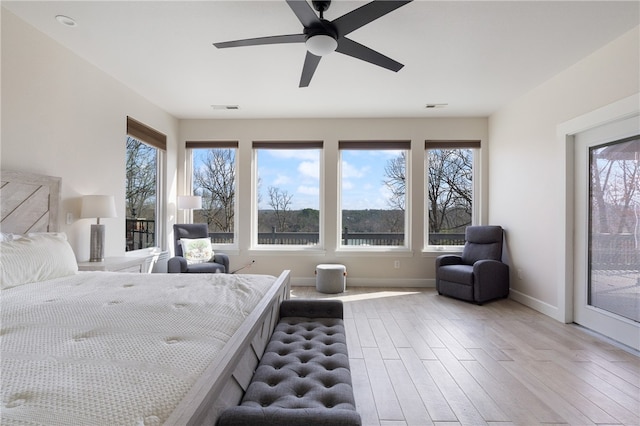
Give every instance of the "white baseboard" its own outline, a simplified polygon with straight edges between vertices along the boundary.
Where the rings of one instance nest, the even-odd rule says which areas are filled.
[[[365,278],[347,277],[346,286],[349,287],[380,287],[403,288],[435,288],[435,279],[417,279],[395,278]],[[315,277],[291,277],[291,286],[305,286],[312,287],[316,285]]]
[[[537,311],[546,315],[559,321],[564,322],[563,320],[559,318],[559,312],[558,308],[547,303],[512,289],[510,289],[509,297],[514,300]]]

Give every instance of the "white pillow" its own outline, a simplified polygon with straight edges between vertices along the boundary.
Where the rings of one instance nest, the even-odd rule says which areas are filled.
[[[41,234],[34,234],[9,241],[0,241],[0,288],[6,289],[27,283],[47,280],[75,274],[78,270],[76,259],[65,233],[43,233]]]
[[[183,256],[187,261],[188,264],[192,264],[208,262],[213,258],[214,254],[212,247],[210,238],[186,239],[184,238],[180,240],[182,246]]]
[[[0,232],[0,242],[11,241],[24,237],[22,235],[18,234],[8,233]]]

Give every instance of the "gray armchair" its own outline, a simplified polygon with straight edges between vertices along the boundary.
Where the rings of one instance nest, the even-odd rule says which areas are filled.
[[[453,255],[443,255],[436,258],[436,288],[439,294],[474,302],[480,305],[487,301],[508,296],[509,292],[509,266],[502,262],[503,230],[500,226],[468,226],[465,233],[465,244],[461,256]]]
[[[180,242],[180,238],[189,238],[189,239],[209,237],[207,224],[173,224],[175,249],[175,256],[169,259],[167,269],[169,273],[229,273],[229,256],[223,253],[215,253],[212,261],[194,264],[188,264],[186,259],[183,256],[182,246]]]

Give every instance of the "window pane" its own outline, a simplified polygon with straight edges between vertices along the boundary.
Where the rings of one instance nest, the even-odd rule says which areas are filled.
[[[465,228],[473,223],[473,149],[427,149],[426,153],[427,175],[427,193],[425,210],[428,211],[428,245],[463,245]]]
[[[319,245],[320,211],[320,149],[267,149],[259,148],[255,150],[257,162],[257,195],[258,214],[257,245]]]
[[[341,149],[341,212],[342,246],[405,246],[406,168],[407,150]]]
[[[590,149],[590,174],[592,178],[590,187],[589,278],[589,304],[635,321],[640,321],[640,293],[638,289],[640,282],[640,139],[635,139]]]
[[[208,148],[206,149],[193,149],[193,174],[192,178],[193,186],[193,194],[202,196],[202,209],[193,211],[193,223],[207,223],[212,242],[216,244],[230,244],[234,242],[235,194],[236,185],[235,178],[235,168],[236,148]]]
[[[132,137],[127,137],[126,144],[126,251],[142,249],[156,246],[156,216],[157,208],[156,204],[157,184],[157,162],[158,150]]]

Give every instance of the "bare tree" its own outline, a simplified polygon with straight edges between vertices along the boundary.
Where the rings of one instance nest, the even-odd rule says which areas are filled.
[[[399,210],[404,211],[406,204],[406,152],[402,150],[401,154],[388,161],[385,167],[385,174],[386,178],[383,182],[390,191],[392,196],[387,201],[390,207],[394,210]]]
[[[233,231],[234,221],[235,186],[235,152],[231,149],[209,149],[207,153],[206,159],[201,166],[194,171],[194,193],[203,197],[203,208],[201,213],[209,226],[213,225],[215,231],[228,232]]]
[[[470,149],[430,149],[428,153],[428,193],[429,231],[435,233],[445,230],[461,228],[470,224],[472,216],[472,198],[473,194],[472,175],[472,154]]]
[[[640,155],[640,138],[600,148],[593,151],[591,162],[592,184],[592,202],[594,206],[594,223],[598,224],[597,233],[634,233],[637,222],[635,210],[640,206]]]
[[[278,225],[278,231],[285,232],[288,227],[288,218],[292,202],[291,202],[293,195],[290,195],[287,191],[271,186],[268,189],[269,202],[268,203],[275,213]]]
[[[127,215],[132,218],[139,217],[155,218],[156,177],[156,149],[132,137],[127,137],[126,146],[126,196]]]

